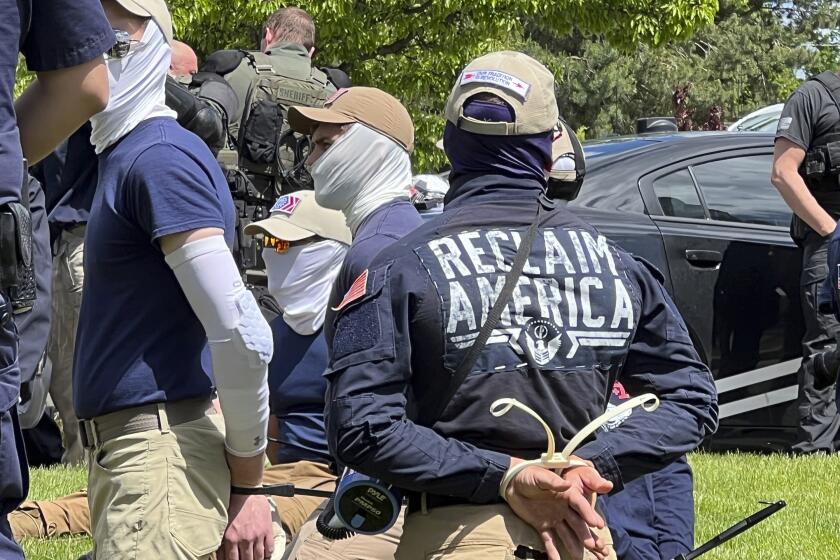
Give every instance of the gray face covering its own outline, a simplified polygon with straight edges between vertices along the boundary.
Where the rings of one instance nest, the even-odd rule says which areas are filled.
[[[311,167],[310,172],[313,178],[316,201],[323,207],[342,211],[350,228],[354,233],[367,216],[379,207],[401,197],[407,197],[412,178],[409,154],[391,139],[361,124],[353,124]]]
[[[308,245],[292,247],[285,253],[278,253],[271,248],[263,249],[262,255],[266,264],[269,292],[275,299],[283,311],[284,320],[297,334],[306,335],[314,334],[322,327],[329,299],[331,289],[347,251],[347,245],[333,240],[323,240]]]

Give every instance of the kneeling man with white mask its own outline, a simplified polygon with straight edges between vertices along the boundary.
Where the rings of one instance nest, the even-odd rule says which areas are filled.
[[[269,367],[270,404],[268,459],[272,464],[263,475],[266,484],[293,484],[297,487],[330,491],[334,489],[336,476],[327,445],[324,424],[324,399],[327,383],[323,375],[328,363],[328,354],[323,332],[324,320],[332,285],[340,269],[350,243],[351,235],[340,212],[322,208],[315,201],[313,191],[298,191],[280,197],[274,205],[268,218],[248,225],[245,234],[262,236],[264,248],[262,254],[266,267],[268,290],[283,313],[270,323],[276,350]],[[282,524],[290,540],[324,498],[296,494],[295,496],[274,498],[282,514]]]
[[[108,107],[92,119],[92,142],[99,157],[99,178],[86,234],[85,288],[80,313],[73,378],[75,405],[89,459],[89,496],[95,559],[207,559],[218,550],[219,560],[270,559],[275,546],[269,503],[265,496],[232,493],[232,487],[255,487],[262,484],[268,410],[267,366],[273,351],[272,335],[251,294],[245,289],[228,246],[233,242],[235,210],[225,178],[205,143],[179,126],[165,103],[165,82],[171,59],[172,23],[164,0],[103,0],[103,7],[119,41],[107,58],[111,95]],[[201,354],[208,341],[212,356],[213,377],[201,366]],[[223,414],[216,414],[210,402],[217,392]]]

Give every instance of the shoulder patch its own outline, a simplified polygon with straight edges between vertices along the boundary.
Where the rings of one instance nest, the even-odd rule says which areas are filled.
[[[300,197],[292,195],[284,195],[277,199],[277,200],[270,210],[270,213],[282,213],[291,216],[299,205],[301,201]]]
[[[368,269],[365,269],[354,281],[338,306],[331,309],[334,311],[339,311],[354,301],[358,300],[365,295],[367,291]]]
[[[777,131],[784,131],[789,129],[791,125],[793,120],[792,117],[784,117],[779,120]]]

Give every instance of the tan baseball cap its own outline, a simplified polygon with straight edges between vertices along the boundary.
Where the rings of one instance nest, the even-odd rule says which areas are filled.
[[[363,124],[393,140],[408,152],[412,152],[414,145],[414,126],[408,111],[395,97],[377,88],[365,87],[352,87],[338,90],[326,103],[324,108],[302,107],[291,107],[288,112],[288,120],[292,129],[299,133],[308,134],[319,124],[335,124],[339,125],[357,123]]]
[[[131,13],[138,16],[151,18],[156,22],[162,31],[168,43],[171,44],[173,39],[173,28],[171,15],[167,6],[164,0],[115,0],[118,4]]]
[[[557,124],[558,113],[554,89],[554,76],[545,66],[523,53],[511,51],[499,51],[482,56],[469,63],[459,76],[447,101],[445,113],[446,119],[461,129],[478,134],[503,136],[536,134],[549,131]],[[463,116],[463,108],[468,99],[480,93],[490,93],[504,100],[513,108],[516,120],[512,123],[487,122]]]
[[[317,204],[314,197],[314,191],[305,190],[292,193],[279,197],[271,209],[269,218],[249,224],[243,229],[246,235],[266,234],[287,241],[296,241],[316,236],[341,242],[349,245],[352,240],[352,235],[346,224],[344,215],[338,211],[324,208]]]

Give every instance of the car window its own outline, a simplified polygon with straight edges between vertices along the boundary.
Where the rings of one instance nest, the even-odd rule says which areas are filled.
[[[714,161],[692,166],[692,170],[705,200],[711,219],[716,220],[779,226],[788,226],[792,213],[770,181],[770,173],[772,162],[772,154],[737,157]]]
[[[665,215],[686,218],[705,219],[705,214],[692,177],[687,169],[683,169],[653,180],[653,188]]]

